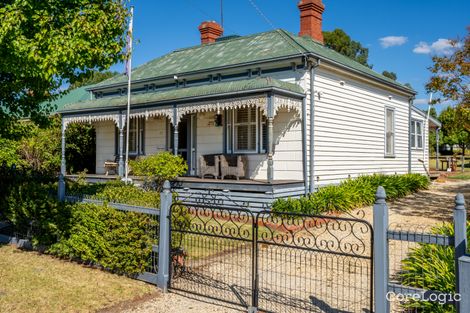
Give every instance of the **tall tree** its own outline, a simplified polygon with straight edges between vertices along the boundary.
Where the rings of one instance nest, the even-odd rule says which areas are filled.
[[[355,41],[347,34],[341,29],[336,29],[332,31],[324,31],[323,33],[325,46],[326,46],[356,61],[368,67],[372,68],[372,65],[368,64],[368,48],[363,47],[360,42]]]
[[[60,96],[63,84],[73,84],[94,70],[108,69],[113,64],[124,59],[125,32],[128,14],[126,1],[116,0],[72,0],[68,1],[58,0],[39,1],[35,0],[9,0],[0,7],[0,54],[2,58],[0,65],[0,135],[5,135],[5,130],[20,118],[27,117],[36,122],[41,121],[50,109],[40,104]]]
[[[432,75],[426,86],[427,91],[437,93],[438,97],[435,101],[440,102],[444,100],[451,100],[456,102],[458,107],[456,112],[460,122],[464,124],[466,130],[470,132],[470,25],[467,29],[467,36],[463,39],[450,41],[453,48],[453,53],[449,55],[437,55],[432,58],[434,65],[429,68]]]
[[[462,152],[461,161],[462,167],[462,171],[464,171],[465,165],[465,159],[464,159],[467,147],[470,145],[470,134],[461,121],[461,117],[458,113],[457,109],[451,106],[449,106],[440,113],[439,120],[441,121],[442,125],[443,142],[452,145],[457,144],[460,148]]]
[[[397,76],[396,73],[390,71],[386,71],[386,70],[382,72],[382,75],[389,78],[393,80],[397,80]]]
[[[118,72],[112,71],[91,71],[89,74],[83,77],[79,80],[69,86],[69,90],[71,90],[84,86],[95,84],[107,79],[115,76],[119,74]]]

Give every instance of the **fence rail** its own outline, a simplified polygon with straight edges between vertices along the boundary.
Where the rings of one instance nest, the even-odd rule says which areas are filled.
[[[99,205],[103,205],[107,204],[108,206],[121,211],[133,212],[145,214],[150,215],[155,215],[160,216],[160,209],[150,208],[125,204],[106,201],[95,199],[88,198],[84,196],[70,195],[65,197],[65,201],[72,202],[77,202],[94,204]]]
[[[387,240],[393,240],[413,242],[420,243],[429,244],[433,244],[445,246],[452,246],[454,243],[454,236],[448,236],[436,234],[426,233],[414,233],[406,231],[388,230],[387,235]]]

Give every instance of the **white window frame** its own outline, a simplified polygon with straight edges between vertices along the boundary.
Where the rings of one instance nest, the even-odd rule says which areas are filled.
[[[134,156],[145,155],[145,124],[146,122],[144,118],[133,118],[129,120],[131,124],[132,123],[134,127],[133,129],[129,128],[129,133],[130,137],[134,135],[136,142],[136,150],[131,150],[129,147],[129,155]],[[116,126],[116,133],[115,131],[116,137],[116,155],[120,154],[119,153],[119,147],[120,143],[119,132],[118,128]],[[125,153],[126,140],[127,134],[126,125],[123,129],[123,153]]]
[[[385,107],[385,111],[384,126],[385,124],[384,133],[384,153],[385,157],[395,157],[396,131],[395,132],[396,121],[395,108],[391,107]],[[393,116],[392,117],[392,132],[391,130],[392,136],[392,151],[387,151],[388,143],[388,126],[389,126],[387,122],[388,112],[392,112]]]
[[[411,137],[410,142],[411,140],[411,148],[413,149],[422,150],[424,147],[424,121],[422,120],[416,119],[412,119],[411,122],[410,129]],[[420,133],[417,132],[417,128],[418,124],[421,124],[420,131]],[[421,138],[421,147],[419,144],[418,136],[419,137]]]
[[[248,154],[265,153],[265,149],[263,149],[263,136],[262,131],[263,127],[266,123],[266,121],[263,122],[262,114],[259,108],[256,108],[255,112],[256,116],[254,122],[250,121],[251,119],[250,112],[248,118],[248,122],[240,123],[235,123],[235,112],[240,109],[228,109],[225,114],[226,121],[225,125],[226,129],[226,150],[228,153],[239,154]],[[254,149],[236,149],[236,126],[249,125],[255,128],[255,136],[256,140]],[[242,108],[247,109],[251,112],[252,107]],[[248,136],[249,139],[253,137]]]

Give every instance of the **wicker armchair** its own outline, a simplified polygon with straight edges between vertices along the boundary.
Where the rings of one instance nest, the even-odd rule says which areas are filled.
[[[221,169],[221,176],[223,180],[227,176],[234,176],[238,181],[241,176],[241,178],[244,178],[246,174],[246,165],[247,161],[246,156],[240,155],[220,155]]]
[[[219,164],[220,160],[218,155],[205,155],[199,157],[199,174],[200,178],[204,178],[206,175],[210,175],[217,179],[219,175]]]
[[[116,156],[114,160],[106,160],[104,163],[105,175],[108,176],[110,170],[114,172],[114,174],[118,174],[119,160],[119,156]]]

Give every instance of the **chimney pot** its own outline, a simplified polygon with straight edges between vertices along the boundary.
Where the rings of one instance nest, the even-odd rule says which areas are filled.
[[[309,36],[315,40],[323,44],[322,21],[322,15],[324,11],[325,7],[321,0],[299,0],[298,7],[300,11],[300,29],[299,36]]]
[[[201,36],[201,44],[214,43],[218,37],[219,38],[223,33],[223,29],[217,22],[213,21],[204,21],[206,22],[202,22],[198,28],[200,32]]]

